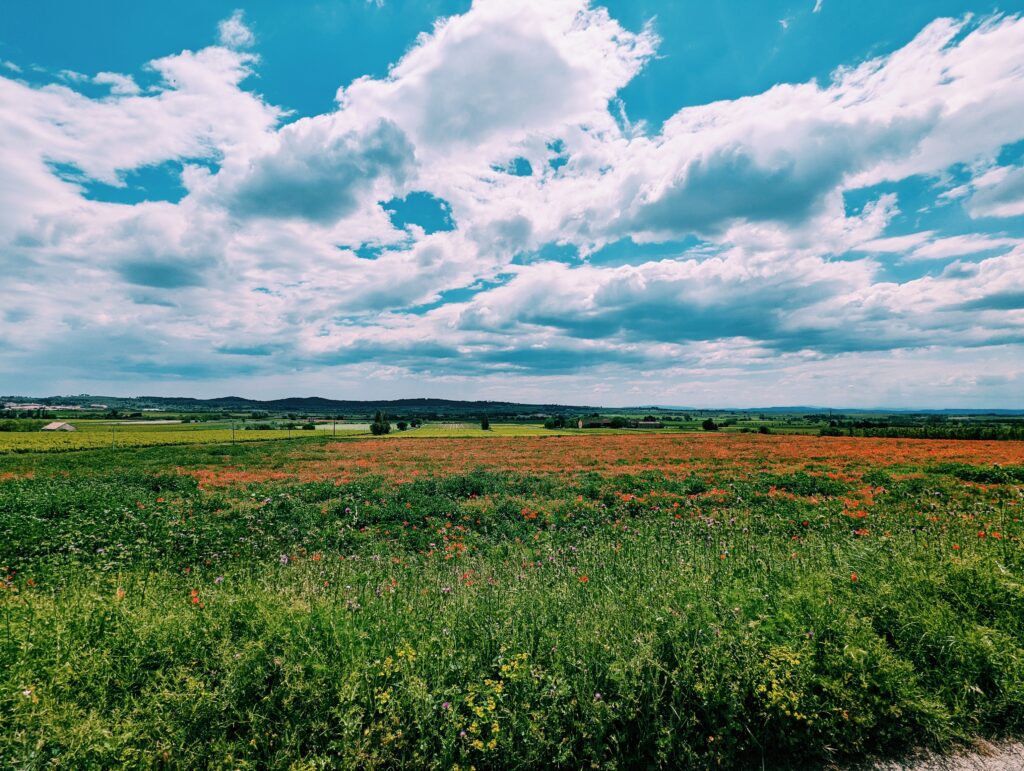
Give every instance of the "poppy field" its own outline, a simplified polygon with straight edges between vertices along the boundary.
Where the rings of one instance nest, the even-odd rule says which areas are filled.
[[[0,767],[317,768],[791,768],[899,756],[922,746],[942,750],[980,738],[1020,737],[1024,719],[1024,443],[733,434],[450,437],[412,434],[399,437],[168,446],[0,455]]]

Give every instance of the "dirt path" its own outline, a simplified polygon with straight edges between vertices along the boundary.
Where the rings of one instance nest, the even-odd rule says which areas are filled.
[[[906,761],[880,763],[871,767],[871,771],[1024,771],[1024,742],[995,745],[979,739],[972,750],[947,756],[929,755]]]

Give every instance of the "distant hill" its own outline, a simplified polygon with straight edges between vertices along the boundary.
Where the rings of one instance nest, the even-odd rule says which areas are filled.
[[[460,418],[478,417],[483,415],[515,417],[590,413],[594,412],[611,413],[665,412],[698,414],[719,413],[753,413],[779,415],[870,415],[1006,417],[1024,415],[1024,409],[912,409],[876,408],[872,409],[813,406],[782,406],[735,408],[725,406],[716,408],[700,408],[671,405],[654,405],[611,408],[591,405],[537,404],[487,400],[473,401],[432,398],[414,398],[387,400],[341,400],[318,397],[293,397],[269,400],[261,400],[235,396],[211,398],[145,396],[121,397],[81,394],[72,396],[29,397],[23,396],[0,396],[0,405],[7,401],[42,405],[73,405],[87,408],[97,404],[122,411],[153,410],[201,412],[245,412],[292,413],[304,415],[329,415],[364,416],[382,410],[392,415],[429,416]]]
[[[259,400],[236,396],[202,399],[190,397],[164,397],[154,396],[118,397],[81,394],[74,396],[59,396],[39,398],[15,397],[0,397],[0,401],[29,401],[36,404],[89,406],[95,404],[121,410],[157,409],[171,411],[262,411],[277,413],[365,415],[381,410],[391,414],[416,415],[470,416],[491,415],[523,416],[527,415],[594,411],[594,407],[577,405],[535,404],[495,401],[469,401],[427,398],[417,398],[386,400],[338,400],[319,397],[294,397],[270,400]]]

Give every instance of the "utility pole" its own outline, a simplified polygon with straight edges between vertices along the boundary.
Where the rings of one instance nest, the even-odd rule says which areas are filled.
[[[332,436],[336,437],[336,422],[335,420],[332,424]]]
[[[112,423],[111,426],[111,449],[115,449],[115,428],[116,424]]]
[[[236,442],[235,441],[235,424],[233,421],[231,429],[232,433],[232,443]]]

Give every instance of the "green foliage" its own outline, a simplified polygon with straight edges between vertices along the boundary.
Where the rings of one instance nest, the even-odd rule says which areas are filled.
[[[490,430],[490,421],[487,415],[482,416],[480,421],[481,429],[485,431]]]
[[[391,427],[390,423],[383,411],[377,411],[373,421],[370,426],[371,433],[375,436],[385,435],[390,433]]]
[[[703,431],[717,431],[719,428],[715,421],[711,418],[707,418],[701,423]]]
[[[1024,483],[1024,466],[1018,465],[1001,466],[995,465],[983,467],[960,463],[938,464],[931,469],[932,473],[948,474],[965,481],[983,484],[993,484]]]
[[[39,430],[48,422],[44,420],[22,419],[4,419],[0,421],[0,432],[34,432]]]
[[[291,444],[171,447],[3,459],[0,510],[0,767],[336,767],[795,768],[1024,731],[1024,561],[1015,467],[997,469],[952,463],[907,480],[881,466],[852,481],[815,469],[776,473],[738,472],[727,464],[670,475],[653,469],[624,475],[470,470],[400,479],[377,476],[302,482],[292,478],[205,490],[185,469],[272,467],[278,458],[317,445],[311,440]],[[867,484],[884,488],[867,519],[849,519],[843,501]]]

